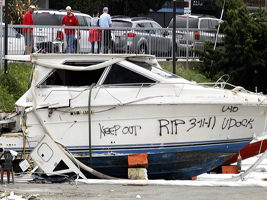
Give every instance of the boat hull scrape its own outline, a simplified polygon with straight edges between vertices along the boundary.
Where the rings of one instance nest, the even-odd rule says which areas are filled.
[[[177,180],[175,179],[185,180],[203,173],[210,171],[230,158],[240,149],[241,149],[251,141],[249,140],[241,142],[214,145],[196,146],[194,147],[166,148],[155,149],[151,150],[141,149],[137,151],[127,152],[125,153],[133,154],[141,152],[144,153],[148,153],[148,166],[147,173],[149,179],[154,179]],[[123,151],[118,151],[114,150],[111,156],[98,154],[97,157],[93,150],[92,166],[91,166],[89,157],[75,157],[80,161],[98,171],[107,175],[119,178],[128,178],[128,154],[124,155]],[[84,171],[85,175],[90,178],[96,178],[89,173]]]

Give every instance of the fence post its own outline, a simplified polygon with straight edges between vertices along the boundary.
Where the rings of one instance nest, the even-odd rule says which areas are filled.
[[[80,28],[78,28],[77,31],[78,32],[77,35],[77,54],[79,54],[80,50],[80,42],[79,44],[80,40],[79,38],[80,34],[79,36],[80,30]]]
[[[173,34],[172,41],[173,39],[172,46],[174,47],[172,47],[173,67],[173,74],[176,74],[176,54],[175,56],[176,46],[175,48],[176,44],[176,0],[173,0]]]
[[[50,52],[55,53],[54,50],[54,28],[52,28],[52,51]]]
[[[104,33],[105,29],[103,27],[102,29],[101,42],[101,49],[103,55],[104,53]]]
[[[29,37],[30,39],[30,29],[28,26],[27,31],[28,35],[27,33],[27,40],[29,45],[29,39],[30,41]],[[29,47],[31,47],[25,44],[27,47],[27,52],[25,52],[29,55],[30,54]]]
[[[149,53],[151,56],[151,31],[153,30],[149,30]]]
[[[126,40],[126,52],[125,52],[127,55],[128,51],[128,27],[126,30],[126,36],[125,34]],[[129,48],[129,52],[130,54],[130,50]]]
[[[194,30],[193,41],[193,50],[195,50],[195,42],[196,32]],[[195,59],[195,52],[193,52],[193,59]],[[198,31],[198,30],[197,29],[197,31]]]
[[[0,33],[1,37],[0,44],[0,48],[1,62],[0,60],[1,64],[0,62],[1,69],[2,71],[2,59],[3,55],[2,46],[3,42],[2,44],[3,40],[2,42],[3,38],[3,31],[2,26],[3,28],[2,23],[2,14],[3,6],[1,6],[0,18],[1,20],[0,19],[1,23],[0,28],[1,28]]]
[[[188,36],[189,38],[188,31],[189,33],[188,29],[189,23],[188,18],[188,14],[187,17],[187,36],[186,41],[187,39],[186,45],[187,49],[186,47],[186,68],[188,71],[188,58],[189,54],[188,56],[189,52],[189,50],[188,47],[189,49],[188,42]]]
[[[5,0],[5,6],[6,4],[5,9],[5,55],[8,55],[7,50],[8,52],[8,45],[7,47],[8,43],[8,8],[7,10],[8,6],[8,0]],[[7,61],[5,58],[5,67],[4,74],[7,74],[8,72]]]

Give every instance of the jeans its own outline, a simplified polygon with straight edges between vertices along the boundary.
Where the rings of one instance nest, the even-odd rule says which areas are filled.
[[[97,54],[101,53],[100,52],[101,45],[101,41],[100,41],[96,43],[98,44],[98,46],[97,50]],[[91,42],[91,53],[94,53],[94,46],[95,42]]]
[[[66,35],[67,44],[68,48],[67,49],[67,53],[74,53],[72,52],[74,37],[75,39],[75,34],[69,34],[71,35]]]

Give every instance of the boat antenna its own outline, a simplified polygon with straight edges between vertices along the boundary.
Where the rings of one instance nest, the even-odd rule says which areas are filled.
[[[216,45],[219,32],[220,27],[220,23],[221,23],[224,10],[225,2],[225,0],[224,1],[223,6],[220,19],[219,22],[219,23],[216,36],[214,47],[214,51],[216,49]]]

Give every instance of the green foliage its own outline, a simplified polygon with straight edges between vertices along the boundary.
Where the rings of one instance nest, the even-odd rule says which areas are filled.
[[[203,61],[203,62],[198,65],[197,70],[203,74],[204,76],[213,81],[216,81],[219,77],[225,73],[224,70],[224,68],[227,63],[227,59],[225,59],[224,54],[225,54],[222,50],[218,50],[214,51],[213,49],[214,47],[214,43],[207,41],[206,41],[204,45],[205,51],[196,51],[199,55],[200,56],[200,60]]]
[[[131,15],[133,15],[137,16],[137,14],[145,14],[145,15],[149,13],[149,9],[156,11],[162,8],[162,7],[166,2],[166,0],[130,0],[130,10],[132,11]]]
[[[225,35],[224,39],[225,47],[225,51],[214,51],[211,43],[205,43],[205,52],[197,52],[201,55],[200,60],[204,61],[202,65],[199,69],[201,73],[203,72],[206,76],[214,81],[222,74],[229,74],[231,78],[230,83],[242,86],[249,90],[254,91],[256,86],[260,92],[267,93],[267,37],[266,33],[267,29],[267,15],[265,11],[259,8],[252,16],[244,5],[234,10],[230,10],[226,12],[227,18],[230,20],[222,22],[222,28]]]
[[[211,82],[211,80],[207,78],[203,75],[198,72],[198,71],[193,68],[194,69],[184,69],[184,67],[180,66],[178,66],[176,70],[176,75],[180,76],[190,81],[194,81],[198,83]],[[170,64],[162,68],[170,72],[172,72],[173,71],[172,64]]]
[[[89,15],[93,16],[94,9],[95,10],[99,10],[100,12],[100,7],[102,7],[102,1],[84,0],[75,0],[77,1],[69,0],[60,0],[54,1],[56,0],[50,0],[49,2],[49,6],[51,9],[55,9],[59,10],[61,9],[66,10],[64,9],[68,6],[71,6],[72,10],[77,10],[83,13],[89,14]]]
[[[13,95],[10,94],[6,89],[1,86],[0,87],[0,110],[14,110],[14,105],[13,107],[14,102],[14,98]]]
[[[0,110],[14,110],[14,103],[27,91],[31,69],[31,67],[25,64],[22,64],[12,63],[8,65],[8,74],[4,74],[4,69],[1,71],[0,76]]]
[[[23,24],[23,22],[24,16],[29,9],[29,6],[32,5],[36,5],[36,9],[38,9],[37,2],[37,0],[8,0],[8,12],[9,14],[8,19],[8,23],[11,24]],[[3,10],[3,22],[4,20],[5,14],[5,10]]]
[[[10,63],[8,66],[8,74],[9,74],[14,77],[17,81],[19,85],[19,87],[23,89],[23,94],[28,90],[30,75],[32,67],[31,65],[28,65],[24,63]]]
[[[1,74],[0,77],[0,83],[1,87],[6,89],[7,92],[13,96],[14,96],[15,99],[17,99],[23,94],[23,90],[20,86],[20,85],[15,77],[9,74]]]
[[[50,0],[49,2],[50,8],[57,9],[64,9],[69,5],[74,10],[78,10],[84,13],[88,14],[92,16],[94,10],[99,10],[101,15],[103,7],[107,6],[109,9],[109,14],[114,15],[121,15],[136,16],[141,13],[146,14],[149,12],[149,9],[156,11],[162,8],[162,7],[166,2],[168,0],[102,0],[98,1],[88,0],[75,0],[77,1],[69,0],[61,0],[53,1],[55,0]]]
[[[243,1],[241,0],[215,0],[215,4],[217,7],[218,13],[217,17],[220,18],[221,14],[221,12],[223,8],[224,1],[225,1],[224,12],[225,13],[229,11],[231,11],[235,10],[244,5]],[[227,20],[228,22],[228,17],[229,16],[225,15],[223,16],[223,20]]]

